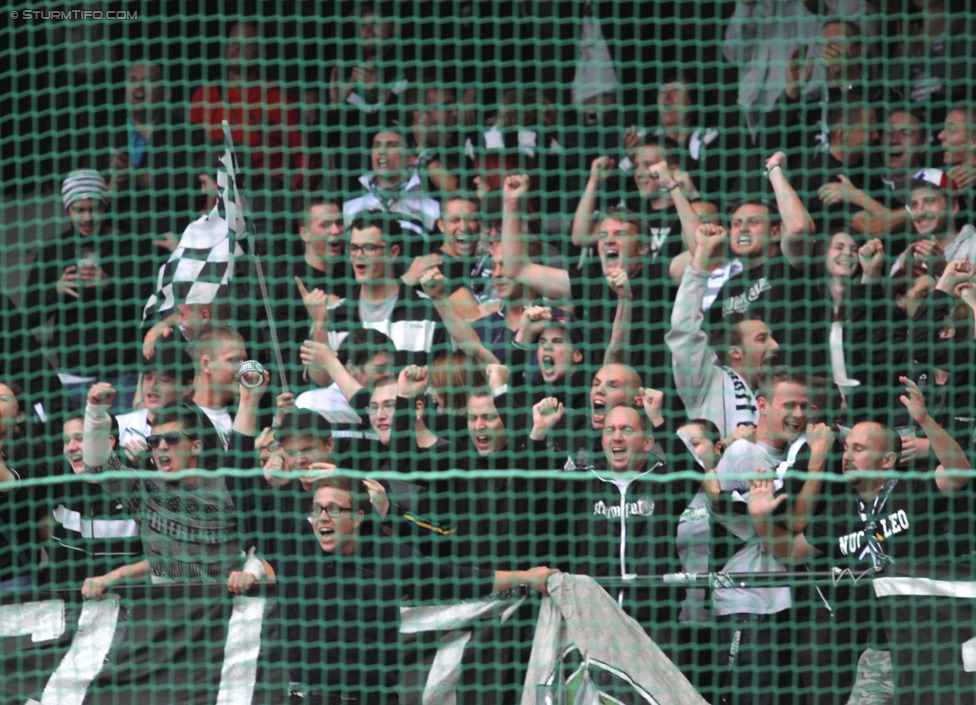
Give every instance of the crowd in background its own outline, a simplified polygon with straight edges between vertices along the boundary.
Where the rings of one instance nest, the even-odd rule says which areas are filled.
[[[121,580],[226,581],[233,593],[276,575],[294,604],[313,598],[287,579],[328,580],[296,563],[303,535],[329,555],[384,539],[462,572],[439,573],[441,580],[476,582],[472,568],[526,570],[535,565],[607,579],[609,589],[710,702],[908,702],[925,688],[972,687],[971,674],[910,664],[953,643],[904,643],[867,583],[814,588],[759,583],[683,590],[656,578],[676,571],[763,575],[840,567],[860,576],[971,565],[974,485],[968,481],[976,442],[976,17],[940,0],[913,0],[902,12],[859,1],[740,0],[710,27],[723,77],[658,45],[641,50],[640,29],[654,24],[637,3],[572,3],[571,22],[542,16],[533,3],[511,3],[509,21],[547,29],[550,44],[515,50],[517,31],[478,21],[454,25],[458,41],[442,52],[405,41],[398,2],[366,3],[356,7],[357,32],[336,61],[300,90],[275,78],[262,19],[242,19],[225,27],[224,55],[184,102],[175,97],[165,58],[150,51],[127,62],[124,104],[77,139],[59,179],[64,232],[38,246],[19,291],[3,291],[5,338],[0,359],[0,481],[4,481],[0,587],[75,587],[95,599]],[[307,654],[293,677],[313,691],[391,686],[389,677],[356,672],[357,650],[331,654],[363,680],[316,673]],[[235,146],[238,186],[247,197],[248,237],[233,237],[226,193],[225,120]],[[323,632],[288,632],[307,646],[311,639],[356,639],[320,615],[288,614],[294,624],[325,619]],[[100,471],[126,468],[159,471],[162,479],[99,479]],[[252,478],[224,478],[218,468],[264,469]],[[83,476],[81,481],[22,486],[25,479]],[[341,469],[362,474],[356,482],[334,479]]]

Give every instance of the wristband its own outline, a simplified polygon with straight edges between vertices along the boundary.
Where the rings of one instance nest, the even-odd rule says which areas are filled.
[[[766,175],[768,176],[775,168],[779,168],[781,164],[775,162],[766,168]]]
[[[668,193],[672,192],[680,187],[680,182],[676,181],[676,182],[671,185],[671,186],[663,188],[661,190]]]

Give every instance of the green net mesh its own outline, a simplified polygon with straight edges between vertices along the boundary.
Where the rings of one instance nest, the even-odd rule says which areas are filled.
[[[976,690],[976,578],[973,574],[974,312],[976,121],[972,9],[953,0],[668,2],[408,2],[82,3],[69,9],[17,3],[7,8],[0,85],[4,209],[0,354],[0,703],[968,703]]]

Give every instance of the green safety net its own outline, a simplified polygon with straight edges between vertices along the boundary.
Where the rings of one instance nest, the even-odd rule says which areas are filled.
[[[406,2],[90,3],[58,10],[24,4],[6,11],[0,99],[4,207],[0,355],[0,638],[4,655],[0,703],[450,703],[695,703],[971,702],[976,668],[973,559],[974,331],[974,13],[962,2],[627,2]]]

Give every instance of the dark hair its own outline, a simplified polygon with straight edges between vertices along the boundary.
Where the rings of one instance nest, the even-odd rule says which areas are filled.
[[[767,212],[770,223],[770,228],[780,223],[781,217],[776,204],[766,199],[760,198],[748,198],[742,199],[734,203],[729,210],[730,216],[742,207],[752,205],[763,207]]]
[[[171,376],[185,386],[191,384],[194,378],[194,362],[182,340],[177,340],[173,336],[157,341],[152,355],[148,358],[142,358],[140,376],[150,372]]]
[[[193,440],[199,440],[203,443],[198,465],[207,470],[217,470],[222,463],[225,454],[222,438],[210,419],[197,406],[181,402],[171,402],[163,407],[157,414],[153,425],[155,429],[164,424],[173,423],[179,423],[183,431]]]
[[[721,363],[726,364],[729,348],[742,345],[742,335],[741,324],[748,321],[758,321],[764,323],[763,319],[757,312],[747,311],[743,313],[734,313],[726,317],[710,329],[709,336],[709,343]]]
[[[157,427],[173,423],[178,423],[186,435],[194,440],[201,440],[201,424],[198,411],[192,406],[179,402],[170,402],[158,411],[153,426]]]
[[[65,425],[72,421],[79,421],[84,422],[85,414],[83,411],[70,411],[61,418],[62,433]],[[118,444],[120,436],[120,427],[116,416],[110,413],[109,415],[111,421],[109,431],[109,435],[115,439]]]
[[[684,425],[699,425],[703,430],[703,435],[705,435],[708,440],[714,444],[724,439],[717,425],[711,420],[703,418],[695,418],[687,421]]]
[[[348,476],[337,474],[333,474],[313,481],[313,494],[323,487],[331,488],[349,493],[351,497],[353,510],[357,512],[370,513],[371,507],[369,492],[363,481],[354,479]]]
[[[780,384],[787,383],[808,386],[808,379],[805,372],[795,368],[780,366],[771,369],[767,371],[764,381],[756,396],[771,401],[776,387]]]
[[[306,409],[295,408],[291,413],[285,415],[280,426],[275,431],[275,439],[282,443],[283,439],[309,435],[321,439],[332,437],[332,428],[328,420],[318,412]]]
[[[393,341],[385,334],[380,331],[369,328],[356,328],[344,340],[336,352],[337,359],[343,366],[350,364],[354,367],[361,368],[379,353],[386,352],[393,361],[396,351]]]
[[[395,246],[400,247],[400,255],[404,254],[402,241],[403,237],[403,230],[400,220],[397,215],[377,208],[358,212],[351,223],[351,230],[365,230],[371,228],[377,228],[381,233],[388,248]]]
[[[310,212],[312,208],[320,206],[334,206],[339,209],[340,217],[342,212],[342,199],[337,197],[313,196],[306,199],[300,216],[298,220],[301,227],[308,228],[310,225]]]

